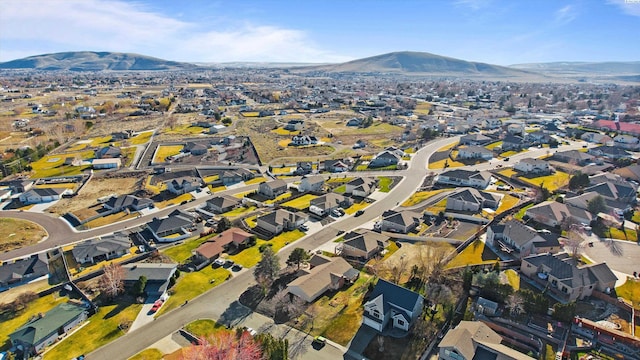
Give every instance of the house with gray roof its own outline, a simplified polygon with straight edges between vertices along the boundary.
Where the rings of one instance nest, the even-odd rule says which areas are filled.
[[[573,204],[570,204],[569,198],[565,198],[565,203],[560,203],[556,201],[545,201],[528,208],[525,212],[525,216],[538,223],[552,227],[559,227],[567,218],[573,218],[577,223],[588,224],[594,218],[592,214],[587,211],[586,208],[577,207]]]
[[[454,328],[449,330],[439,343],[438,360],[478,360],[482,359],[501,360],[531,360],[535,358],[519,352],[511,347],[504,344],[503,338],[484,323],[480,321],[462,321]]]
[[[124,282],[127,287],[132,286],[137,283],[140,277],[143,276],[147,279],[146,285],[144,290],[149,297],[159,297],[165,294],[169,287],[171,278],[173,277],[178,266],[178,264],[166,263],[133,263],[122,265],[125,272]]]
[[[625,167],[613,170],[613,173],[618,175],[622,178],[628,180],[637,181],[635,182],[640,182],[640,165],[635,164],[637,165],[632,165]]]
[[[249,180],[255,177],[254,173],[246,169],[242,168],[237,169],[224,171],[219,177],[223,184],[226,186]]]
[[[382,213],[382,218],[380,222],[380,228],[382,231],[386,231],[406,234],[414,230],[420,223],[421,218],[420,214],[412,211],[402,211],[388,210]]]
[[[219,195],[207,200],[206,203],[205,209],[217,214],[224,213],[230,211],[234,208],[242,203],[242,200],[233,196],[227,195]]]
[[[543,160],[531,158],[523,158],[519,162],[515,164],[513,168],[518,171],[522,172],[526,174],[550,174],[552,170],[548,162]]]
[[[72,250],[72,254],[76,262],[81,265],[90,264],[95,264],[99,262],[109,260],[123,256],[130,252],[130,248],[132,247],[132,243],[128,236],[121,234],[113,234],[93,239],[87,240],[74,246]]]
[[[615,287],[617,277],[605,263],[583,265],[579,265],[574,258],[565,253],[555,254],[546,253],[542,254],[527,256],[522,259],[520,270],[526,276],[541,284],[552,292],[556,299],[566,303],[572,301],[581,300],[592,295],[593,291],[608,292]]]
[[[540,249],[554,248],[557,252],[559,248],[558,234],[541,233],[517,220],[511,219],[504,223],[491,225],[487,230],[486,237],[487,243],[494,247],[500,249],[504,252],[509,253],[518,258],[522,258],[526,256],[540,252]]]
[[[330,213],[332,210],[340,208],[346,209],[352,205],[352,200],[349,198],[339,194],[333,193],[328,193],[318,197],[310,201],[309,212],[318,216],[324,216]]]
[[[359,258],[365,260],[371,259],[381,253],[388,245],[389,241],[388,237],[373,231],[365,229],[357,229],[344,234],[342,242],[338,244],[336,251],[340,256],[354,258]]]
[[[370,327],[381,333],[388,329],[396,329],[402,331],[407,332],[415,320],[422,312],[424,302],[424,298],[419,294],[410,290],[382,279],[379,279],[364,305],[364,311],[362,324]]]
[[[268,182],[264,182],[259,185],[258,190],[258,194],[265,196],[266,198],[273,199],[286,192],[288,188],[286,182],[280,179],[276,179]]]
[[[459,169],[455,169],[446,171],[437,176],[436,181],[437,184],[446,185],[452,185],[456,187],[471,187],[479,189],[486,189],[491,180],[491,174],[486,171],[480,171],[474,170],[474,171]]]
[[[95,151],[95,158],[101,159],[112,158],[117,158],[121,156],[122,152],[120,148],[116,146],[105,146]]]
[[[493,158],[493,152],[481,146],[469,145],[471,146],[462,146],[458,148],[458,154],[456,158],[461,160],[478,159],[489,160]]]
[[[200,178],[195,177],[185,176],[183,177],[175,178],[166,182],[167,190],[172,193],[178,195],[185,194],[200,188],[201,182]]]
[[[0,289],[4,289],[12,285],[15,285],[45,276],[49,273],[47,256],[43,253],[41,253],[27,258],[11,261],[3,262],[0,266]]]
[[[163,219],[155,218],[150,222],[146,224],[147,229],[149,229],[154,237],[159,242],[173,242],[190,237],[192,233],[197,216],[191,213],[181,210],[175,210]]]
[[[596,157],[590,154],[576,150],[571,150],[567,151],[554,153],[551,159],[564,163],[577,165],[582,166],[586,165],[590,163],[595,162]]]
[[[345,184],[345,194],[360,197],[366,197],[370,195],[376,188],[378,180],[374,178],[370,177],[358,177],[353,179]]]
[[[33,188],[19,195],[19,200],[24,204],[34,204],[50,202],[61,199],[62,195],[74,193],[71,189],[63,188]]]
[[[287,292],[298,297],[306,302],[312,302],[329,290],[338,290],[346,284],[355,282],[359,276],[359,272],[355,269],[346,261],[341,257],[330,258],[319,255],[314,255],[309,263],[312,264],[309,269],[303,269],[299,271],[298,277],[287,285]]]
[[[373,168],[380,167],[384,167],[393,165],[397,165],[402,159],[402,155],[398,155],[395,151],[385,150],[376,155],[369,163],[368,167]]]
[[[485,145],[493,141],[493,139],[483,134],[477,133],[473,133],[475,134],[468,134],[461,137],[459,143],[460,145],[481,146]]]
[[[305,175],[303,176],[299,185],[298,186],[298,191],[303,192],[318,192],[322,191],[324,183],[324,177],[316,175],[312,176]]]
[[[588,153],[595,156],[607,158],[612,160],[627,159],[633,159],[633,154],[629,152],[622,148],[615,146],[608,146],[604,145],[597,147],[588,149]]]
[[[60,335],[64,335],[86,319],[88,315],[87,308],[70,303],[63,303],[58,305],[44,314],[36,317],[26,323],[9,335],[11,342],[14,346],[21,346],[27,356],[25,358],[41,353],[45,347],[54,343],[59,339]]]
[[[475,213],[479,212],[483,208],[497,209],[502,197],[501,195],[494,193],[478,190],[474,188],[462,188],[449,195],[446,199],[446,210],[461,211],[469,211]]]
[[[116,197],[112,197],[103,204],[103,207],[108,210],[110,210],[110,213],[115,213],[126,210],[131,212],[153,207],[153,200],[142,198],[132,195],[121,195]]]
[[[278,235],[284,231],[294,230],[308,220],[308,215],[301,212],[295,212],[295,213],[283,209],[279,209],[261,216],[256,219],[256,226],[274,235]]]

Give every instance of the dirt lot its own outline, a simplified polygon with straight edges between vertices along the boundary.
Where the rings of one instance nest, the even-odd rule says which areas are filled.
[[[7,251],[36,243],[48,234],[40,225],[26,220],[7,218],[0,218],[0,251]]]
[[[49,208],[47,211],[60,215],[70,212],[88,208],[96,204],[98,197],[106,196],[114,193],[119,195],[131,193],[138,188],[138,184],[141,180],[137,178],[113,178],[109,179],[103,178],[98,179],[94,178],[82,189],[79,195],[73,198],[66,199],[62,199],[55,205]]]

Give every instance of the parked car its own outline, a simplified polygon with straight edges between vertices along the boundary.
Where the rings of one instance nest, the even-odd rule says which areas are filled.
[[[164,302],[164,301],[160,299],[160,300],[155,301],[151,309],[151,312],[156,312],[161,307]]]
[[[320,346],[324,346],[326,343],[326,338],[325,338],[321,336],[316,336],[312,342]]]
[[[250,327],[246,327],[244,330],[250,334],[252,336],[253,336],[257,335],[257,331],[254,329]]]
[[[224,265],[225,264],[225,260],[221,258],[217,258],[219,259],[214,260],[213,265],[213,267],[220,267]]]
[[[239,264],[235,264],[231,267],[232,271],[236,272],[242,270],[243,266]]]
[[[301,231],[305,231],[305,232],[309,230],[309,228],[305,225],[303,224],[299,226],[299,228]]]
[[[360,216],[364,214],[364,210],[359,210],[353,215],[356,217]]]

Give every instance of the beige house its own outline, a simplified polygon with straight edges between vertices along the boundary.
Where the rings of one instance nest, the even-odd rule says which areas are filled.
[[[301,270],[301,275],[296,279],[290,282],[287,287],[287,291],[307,302],[312,302],[329,290],[339,290],[344,284],[353,282],[358,278],[359,272],[343,259],[338,257],[334,258],[329,258],[319,255],[314,255],[309,262],[311,266],[309,270]]]
[[[439,360],[470,360],[474,359],[517,360],[529,360],[534,359],[503,344],[503,340],[501,336],[484,323],[479,321],[461,321],[456,328],[449,330],[440,343],[438,357]]]

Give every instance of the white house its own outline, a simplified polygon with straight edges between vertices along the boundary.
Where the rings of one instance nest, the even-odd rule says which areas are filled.
[[[547,174],[551,172],[551,169],[548,162],[543,160],[530,158],[524,158],[514,165],[514,169],[522,172],[527,174],[531,173],[540,174]]]
[[[481,146],[475,146],[471,145],[473,146],[459,147],[458,152],[457,159],[480,159],[489,160],[493,158],[493,152]]]
[[[93,168],[96,169],[117,169],[121,167],[121,159],[119,158],[102,158],[100,159],[93,159],[91,163]]]
[[[321,176],[304,176],[301,181],[301,182],[298,186],[298,190],[301,192],[318,192],[322,190],[324,183],[324,178]]]
[[[379,279],[370,296],[368,301],[364,304],[364,314],[362,323],[374,329],[379,332],[383,332],[387,327],[404,331],[408,331],[413,322],[421,313],[423,308],[424,298],[417,293],[382,279]]]
[[[58,200],[64,195],[73,193],[72,189],[56,188],[33,188],[19,195],[19,200],[24,204],[31,204],[44,203],[53,201]]]
[[[491,174],[485,171],[471,171],[459,169],[453,169],[445,172],[437,176],[436,183],[447,185],[452,185],[457,187],[466,186],[481,189],[485,189],[489,184],[491,180]]]

